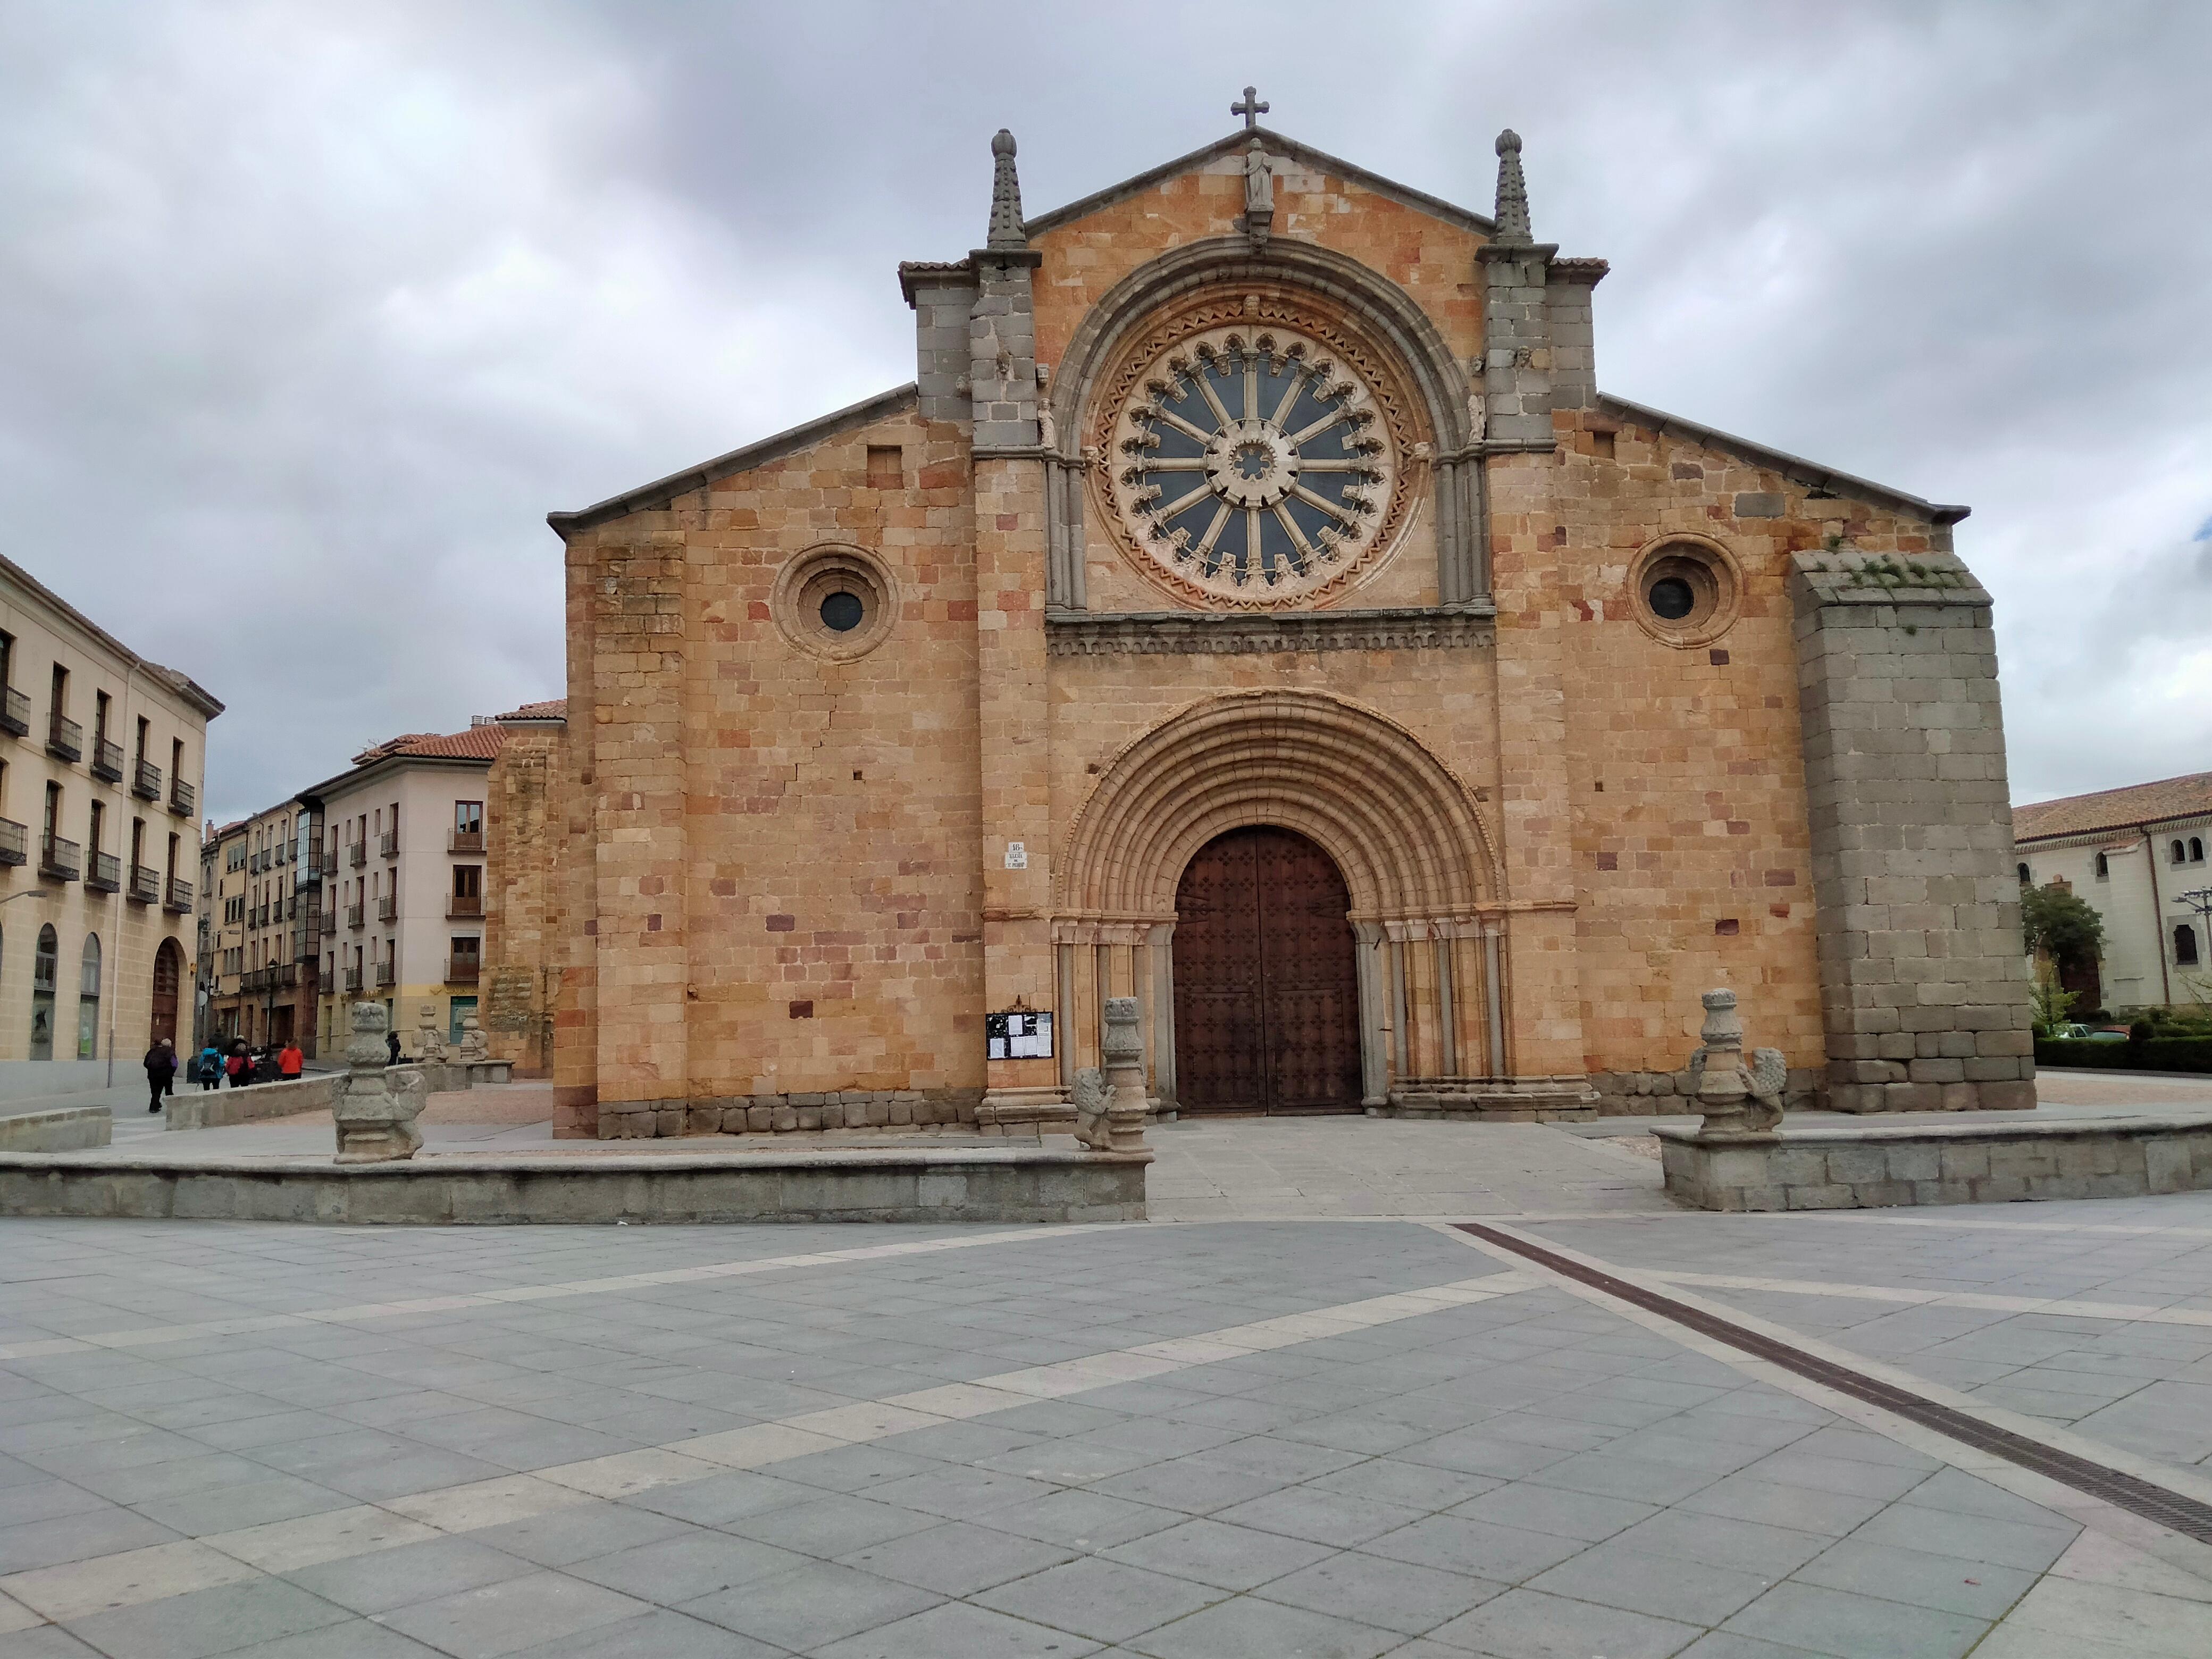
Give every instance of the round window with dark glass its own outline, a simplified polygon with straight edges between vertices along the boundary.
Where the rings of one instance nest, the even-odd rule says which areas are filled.
[[[822,601],[819,613],[823,624],[834,632],[847,633],[858,627],[864,621],[865,609],[862,600],[852,592],[841,590],[827,595]]]
[[[1690,583],[1680,576],[1662,576],[1650,585],[1646,599],[1653,613],[1665,621],[1679,621],[1689,616],[1696,606],[1696,595]]]

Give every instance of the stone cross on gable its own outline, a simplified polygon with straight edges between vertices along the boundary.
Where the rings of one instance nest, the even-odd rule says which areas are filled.
[[[1258,116],[1268,112],[1271,106],[1267,102],[1256,100],[1256,88],[1248,85],[1243,90],[1243,96],[1242,101],[1232,103],[1231,114],[1243,117],[1247,131],[1255,128]]]

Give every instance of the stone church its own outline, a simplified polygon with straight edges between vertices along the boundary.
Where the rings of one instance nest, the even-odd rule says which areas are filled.
[[[2022,1107],[2034,1098],[1990,599],[1952,551],[1963,507],[1937,505],[1598,391],[1592,301],[1607,266],[1535,240],[1516,136],[1499,136],[1494,211],[1456,207],[1260,126],[1249,94],[1224,139],[1050,213],[1024,216],[1012,137],[999,132],[982,246],[897,273],[916,326],[913,382],[550,522],[566,544],[568,717],[546,785],[559,1132],[605,1137],[916,1124],[1033,1130],[1098,1059],[1104,998],[1140,1000],[1151,1091],[1164,1111],[1530,1117],[1638,1109],[1679,1088],[1707,988],[1736,988],[1753,1039],[1787,1054],[1797,1101],[1853,1110]]]

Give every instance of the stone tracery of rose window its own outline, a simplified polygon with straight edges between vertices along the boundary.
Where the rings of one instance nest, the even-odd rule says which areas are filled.
[[[1350,581],[1390,539],[1406,507],[1402,456],[1408,447],[1402,409],[1374,365],[1348,340],[1328,341],[1317,328],[1262,317],[1192,331],[1165,330],[1170,338],[1139,351],[1121,376],[1106,456],[1104,485],[1126,546],[1148,574],[1200,600],[1241,608],[1274,608],[1316,599]]]

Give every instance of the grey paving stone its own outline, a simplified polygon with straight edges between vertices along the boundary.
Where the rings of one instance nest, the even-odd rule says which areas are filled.
[[[785,1659],[785,1651],[705,1621],[667,1609],[657,1609],[640,1616],[597,1626],[517,1651],[510,1659]]]
[[[1452,1515],[1595,1543],[1658,1512],[1655,1504],[1523,1482],[1500,1486],[1450,1508]]]
[[[1110,1495],[1091,1487],[1062,1491],[1048,1497],[993,1513],[991,1526],[1024,1536],[1083,1549],[1102,1549],[1177,1526],[1189,1517],[1179,1511]]]
[[[950,1596],[963,1596],[1073,1559],[1079,1552],[1059,1545],[998,1531],[969,1522],[951,1522],[922,1532],[911,1534],[853,1553],[842,1564]]]
[[[727,1474],[634,1493],[624,1500],[625,1508],[645,1510],[702,1526],[720,1527],[743,1517],[817,1500],[823,1489],[758,1472],[734,1471]]]
[[[818,1559],[832,1559],[894,1537],[933,1527],[941,1518],[855,1495],[836,1494],[738,1517],[726,1523],[726,1530]]]
[[[1449,1572],[1349,1551],[1274,1580],[1250,1595],[1407,1634],[1427,1631],[1503,1592],[1508,1586],[1458,1572]]]
[[[476,1530],[468,1534],[474,1541],[544,1567],[563,1568],[575,1562],[695,1531],[690,1523],[623,1504],[598,1500],[557,1510],[526,1519]]]
[[[293,1570],[282,1575],[289,1582],[337,1606],[362,1614],[374,1614],[505,1579],[526,1576],[537,1570],[533,1564],[487,1546],[476,1537],[442,1537]]]
[[[1109,1559],[1090,1558],[1071,1561],[975,1595],[972,1600],[1000,1612],[1103,1642],[1121,1642],[1222,1599],[1222,1589],[1164,1575]]]
[[[538,1644],[615,1623],[647,1612],[646,1605],[628,1596],[554,1572],[542,1572],[482,1586],[384,1614],[387,1625],[460,1659],[493,1659]]]
[[[807,1564],[806,1557],[750,1540],[717,1532],[696,1532],[576,1562],[566,1569],[569,1574],[660,1606],[673,1607],[726,1589],[799,1569]]]
[[[1400,1643],[1395,1633],[1309,1610],[1241,1595],[1155,1630],[1127,1644],[1139,1652],[1165,1659],[1375,1659]]]
[[[1900,1502],[1863,1526],[1852,1536],[1863,1542],[1891,1546],[2039,1572],[2047,1568],[2080,1533],[2079,1525],[2067,1522],[2051,1526],[2026,1526],[2016,1522],[1923,1508]]]
[[[224,1659],[440,1659],[440,1651],[367,1619],[348,1619],[341,1622],[234,1650]]]
[[[279,1579],[263,1578],[192,1592],[136,1606],[106,1610],[70,1623],[71,1632],[112,1659],[199,1659],[347,1620],[347,1611]]]
[[[1758,1574],[1773,1581],[1780,1579],[1828,1547],[1832,1540],[1826,1534],[1675,1508],[1662,1511],[1619,1534],[1613,1542],[1650,1554]]]
[[[1716,1625],[1767,1589],[1774,1580],[1759,1574],[1644,1552],[1619,1539],[1596,1546],[1528,1581],[1533,1589],[1706,1626]]]
[[[1964,1562],[1954,1557],[1890,1547],[1854,1537],[1842,1540],[1790,1575],[1797,1582],[1925,1607],[1984,1620],[1996,1620],[2036,1583],[2036,1574],[1984,1562]]]
[[[172,1541],[179,1536],[174,1530],[103,1501],[100,1509],[18,1525],[0,1530],[0,1575],[89,1559]]]
[[[1285,1488],[1217,1513],[1216,1518],[1228,1524],[1251,1527],[1345,1549],[1422,1518],[1422,1510],[1306,1486]]]
[[[1430,1633],[1431,1641],[1501,1659],[1587,1659],[1601,1655],[1607,1659],[1667,1659],[1701,1633],[1695,1626],[1549,1595],[1524,1588],[1510,1590]]]
[[[1727,1631],[1844,1659],[1949,1659],[1969,1651],[1990,1627],[1987,1620],[1804,1583],[1785,1582],[1727,1620]]]
[[[1086,1659],[1100,1650],[1096,1643],[1071,1637],[1068,1633],[972,1606],[949,1603],[817,1650],[817,1659]]]
[[[1468,1502],[1504,1484],[1496,1479],[1382,1456],[1360,1462],[1304,1482],[1305,1486],[1431,1512]]]
[[[1367,1553],[1507,1583],[1517,1583],[1582,1552],[1583,1542],[1547,1533],[1449,1515],[1434,1516],[1367,1541],[1361,1548]]]
[[[867,1488],[870,1498],[929,1516],[951,1519],[980,1519],[1004,1508],[1048,1496],[1058,1487],[997,1470],[941,1466]]]
[[[1115,1559],[1227,1589],[1249,1589],[1334,1553],[1328,1547],[1205,1519],[1195,1519],[1103,1552]]]
[[[1201,1516],[1277,1491],[1291,1483],[1288,1477],[1259,1472],[1204,1453],[1154,1463],[1092,1483],[1090,1491]]]
[[[942,1602],[945,1599],[927,1591],[841,1565],[818,1562],[799,1571],[702,1598],[684,1607],[682,1612],[792,1652],[805,1651],[890,1624]]]

